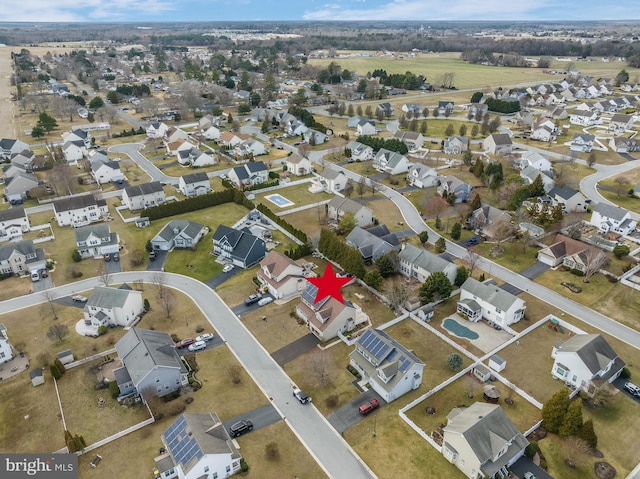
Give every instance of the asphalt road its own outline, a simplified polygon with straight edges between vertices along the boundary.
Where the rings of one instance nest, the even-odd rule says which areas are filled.
[[[165,174],[143,155],[138,151],[144,146],[140,143],[129,143],[112,146],[107,150],[110,152],[126,154],[128,156],[136,163],[151,177],[152,181],[158,181],[167,184],[177,184],[179,179],[178,177],[169,176]]]
[[[292,397],[293,383],[283,370],[211,288],[201,282],[188,277],[165,272],[167,286],[175,288],[190,296],[239,360],[243,366],[290,427],[327,474],[333,478],[357,479],[362,478],[375,478],[374,474],[312,404],[302,405]],[[41,293],[17,297],[0,303],[0,314],[39,304],[46,300]],[[100,284],[99,278],[92,278],[52,289],[54,295],[58,297],[71,295],[78,291],[88,290]],[[132,282],[137,280],[152,281],[153,273],[142,271],[113,274],[113,283]]]

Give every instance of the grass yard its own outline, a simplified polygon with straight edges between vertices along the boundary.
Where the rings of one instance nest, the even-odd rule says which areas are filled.
[[[619,195],[613,191],[609,191],[601,188],[597,190],[603,197],[619,206],[635,213],[640,213],[640,198],[628,196],[626,191],[633,188],[634,185],[628,184],[625,192]],[[602,182],[598,184],[605,186],[609,186],[605,184],[609,182]]]
[[[498,256],[493,256],[490,254],[492,250],[496,245],[495,243],[481,243],[473,247],[474,251],[484,257],[490,258],[492,261],[513,271],[521,271],[536,263],[536,256],[539,248],[527,246],[523,253],[523,245],[518,241],[512,241],[510,242],[503,242],[502,245],[504,252]]]
[[[210,254],[212,250],[212,242],[213,231],[209,231],[206,235],[204,235],[196,246],[195,251],[191,249],[175,249],[169,253],[165,265],[165,271],[189,276],[203,282],[208,280],[215,276],[222,271],[223,265],[216,262],[216,257]]]
[[[270,354],[309,333],[307,326],[298,324],[297,320],[290,314],[295,310],[295,306],[299,299],[295,298],[284,304],[278,304],[272,303],[268,305],[257,309],[246,315],[241,317],[241,320],[254,336],[264,347]]]
[[[396,317],[394,313],[376,297],[367,290],[358,284],[354,283],[344,288],[342,292],[344,299],[352,302],[360,306],[369,317],[374,327],[380,326]],[[325,267],[325,263],[315,258],[312,260],[320,266],[316,271],[322,273]]]
[[[69,370],[57,383],[67,428],[73,434],[81,434],[85,439],[88,445],[148,419],[150,415],[146,407],[140,406],[132,408],[121,407],[116,400],[111,398],[108,389],[95,390],[94,385],[97,381],[96,371],[93,363],[88,364]],[[103,398],[107,402],[103,408],[98,405],[99,398]]]
[[[395,231],[404,229],[408,227],[404,223],[404,219],[398,207],[390,200],[386,198],[382,199],[373,197],[370,201],[366,201],[366,206],[371,209],[375,217],[380,224],[386,224],[390,231]],[[376,194],[381,196],[381,193]]]
[[[304,183],[267,192],[260,192],[260,190],[255,191],[255,204],[262,203],[269,207],[274,212],[282,211],[331,199],[333,195],[324,192],[314,193],[309,192],[308,189],[311,184],[309,181]],[[281,208],[264,197],[273,194],[279,194],[294,204]]]
[[[372,161],[356,161],[356,162],[345,164],[344,168],[364,176],[370,176],[375,175],[380,172],[373,167]],[[354,184],[354,190],[356,189]]]
[[[250,268],[252,269],[242,271],[226,281],[216,289],[216,293],[220,296],[225,303],[231,307],[242,304],[244,299],[250,295],[256,292],[257,286],[252,280],[256,275],[256,268]]]
[[[326,220],[324,219],[325,213],[324,207],[322,205],[321,208],[320,215],[321,219],[319,222],[317,214],[310,214],[310,210],[305,210],[286,215],[284,219],[295,227],[305,232],[310,239],[319,238],[323,223],[326,227]]]

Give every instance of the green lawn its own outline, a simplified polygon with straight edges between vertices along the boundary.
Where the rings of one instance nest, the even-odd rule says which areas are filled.
[[[308,326],[299,324],[296,318],[292,316],[299,298],[295,298],[284,304],[280,304],[272,303],[257,309],[241,317],[241,320],[254,336],[265,348],[268,352],[272,353],[303,336],[309,333]]]
[[[493,261],[513,271],[519,272],[536,263],[536,256],[539,248],[528,246],[524,250],[521,241],[514,240],[510,242],[503,242],[501,246],[505,251],[498,256],[494,256],[490,253],[497,244],[488,242],[479,244],[473,247],[474,251],[484,257],[490,258]]]

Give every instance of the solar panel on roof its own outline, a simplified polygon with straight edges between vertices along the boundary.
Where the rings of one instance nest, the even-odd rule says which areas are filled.
[[[362,345],[370,354],[378,360],[382,358],[389,352],[390,346],[374,334],[374,333],[370,332],[372,333],[367,335],[363,338]]]
[[[316,295],[318,290],[317,286],[313,285],[310,283],[305,289],[302,294],[302,299],[309,303],[313,305],[315,301]]]
[[[401,356],[399,359],[399,366],[398,368],[401,372],[405,372],[409,366],[411,362],[410,363],[409,359],[404,356]]]
[[[181,415],[169,428],[165,433],[165,437],[169,448],[176,462],[185,465],[195,456],[199,459],[204,456],[197,442],[193,436],[189,436],[186,430],[187,426],[186,420]]]

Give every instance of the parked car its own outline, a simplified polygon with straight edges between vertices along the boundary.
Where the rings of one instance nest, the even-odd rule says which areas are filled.
[[[306,404],[312,401],[312,399],[308,396],[302,390],[298,388],[294,388],[293,392],[293,396],[302,404]]]
[[[627,381],[624,385],[624,387],[627,391],[636,396],[640,397],[640,387],[631,382]]]
[[[88,299],[87,297],[80,295],[75,295],[71,297],[74,302],[86,303]]]
[[[205,333],[195,338],[196,342],[201,341],[205,342],[210,341],[214,339],[214,334],[210,333]]]
[[[466,246],[473,246],[478,244],[478,239],[477,237],[473,237],[466,241]]]
[[[149,259],[150,261],[154,261],[156,258],[156,253],[155,251],[151,251],[149,254]]]
[[[238,437],[244,433],[253,430],[253,423],[248,420],[242,420],[237,422],[230,426],[229,430],[229,434],[233,437]]]
[[[234,269],[234,265],[232,264],[226,264],[223,269],[223,273],[228,273]]]
[[[188,351],[193,352],[205,349],[206,347],[206,342],[204,341],[195,341],[194,343],[188,346]]]
[[[185,338],[183,339],[177,343],[176,342],[176,347],[179,348],[187,347],[187,346],[191,345],[197,341],[193,338]]]
[[[42,269],[41,271],[40,269],[40,276],[41,278],[45,278],[48,277],[48,271],[46,269]]]
[[[525,472],[524,476],[524,479],[537,479],[535,475],[533,473],[529,472]]]
[[[251,305],[257,302],[262,298],[262,294],[258,293],[251,295],[245,299],[245,305]]]
[[[119,252],[118,254],[117,252],[113,254],[113,259],[115,262],[119,262]]]
[[[107,254],[104,254],[104,260],[105,262],[109,262],[111,259],[111,255],[109,253],[105,253]]]
[[[30,277],[31,275],[31,280],[34,282],[36,282],[40,280],[40,276],[38,272],[39,271],[32,271]]]
[[[375,409],[379,407],[379,401],[375,398],[373,398],[368,401],[360,406],[359,406],[358,410],[361,415],[365,415],[369,413]]]
[[[258,301],[258,305],[262,307],[272,302],[273,300],[273,298],[269,296],[263,298]]]

